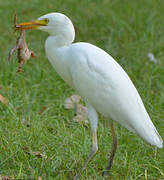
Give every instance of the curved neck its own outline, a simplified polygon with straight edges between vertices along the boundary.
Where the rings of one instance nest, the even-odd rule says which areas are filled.
[[[52,30],[50,34],[49,32],[50,36],[47,38],[46,43],[46,44],[51,46],[52,47],[58,47],[67,46],[71,44],[72,44],[72,43],[74,40],[75,36],[75,32],[74,28],[72,24],[69,25],[62,29],[60,28],[58,29],[57,27],[53,32]]]
[[[45,45],[47,48],[53,48],[51,47],[57,48],[70,45],[70,43],[71,45],[74,39],[72,40],[73,39],[68,39],[60,35],[61,36],[54,36],[50,35],[46,40]]]

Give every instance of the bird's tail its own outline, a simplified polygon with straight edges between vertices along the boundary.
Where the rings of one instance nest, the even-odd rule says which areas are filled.
[[[162,148],[163,146],[163,141],[161,137],[157,131],[155,127],[151,121],[152,120],[148,119],[150,120],[149,123],[144,124],[147,126],[143,126],[141,129],[141,127],[137,128],[135,128],[140,137],[144,139],[144,140],[150,144],[155,146],[159,148]]]
[[[154,145],[158,147],[158,148],[162,148],[163,146],[163,141],[161,137],[157,131],[156,128],[154,131],[156,135],[154,138]]]

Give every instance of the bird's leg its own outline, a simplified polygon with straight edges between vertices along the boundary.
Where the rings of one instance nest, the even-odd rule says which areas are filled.
[[[93,132],[92,137],[92,141],[93,145],[92,143],[92,148],[90,153],[82,168],[74,178],[74,180],[77,180],[80,176],[81,174],[85,169],[87,165],[92,158],[96,153],[98,149],[97,144],[97,133],[95,132]]]
[[[97,140],[97,127],[98,117],[97,113],[93,107],[87,104],[88,112],[88,117],[90,121],[92,132],[92,148],[90,153],[82,168],[74,178],[74,180],[77,180],[79,178],[81,174],[85,169],[87,165],[92,158],[96,153],[98,149]]]
[[[106,169],[103,173],[103,176],[109,176],[109,171],[112,166],[113,161],[115,153],[116,153],[117,145],[117,138],[114,128],[113,122],[110,122],[110,126],[112,134],[113,140],[112,149],[108,164],[107,168]]]

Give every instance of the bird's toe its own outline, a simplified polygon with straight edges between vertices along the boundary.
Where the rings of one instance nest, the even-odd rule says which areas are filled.
[[[102,174],[103,177],[108,177],[109,175],[109,171],[104,171]]]

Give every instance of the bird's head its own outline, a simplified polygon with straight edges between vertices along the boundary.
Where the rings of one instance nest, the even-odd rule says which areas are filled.
[[[38,29],[47,32],[51,35],[56,35],[61,34],[66,32],[70,32],[74,33],[74,29],[73,25],[71,21],[68,17],[63,14],[59,13],[51,13],[44,15],[33,21],[21,23],[16,25],[15,29],[18,30],[36,29]]]

